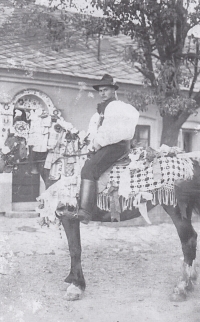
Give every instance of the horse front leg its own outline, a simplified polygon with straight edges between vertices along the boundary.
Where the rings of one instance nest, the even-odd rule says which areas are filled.
[[[77,300],[81,298],[82,294],[85,289],[86,285],[82,269],[81,260],[81,250],[80,227],[80,222],[77,220],[68,219],[67,216],[64,215],[60,217],[61,221],[65,231],[67,237],[69,249],[71,260],[71,269],[69,275],[66,277],[65,282],[70,284],[71,285],[67,288],[67,292],[65,296],[67,300]]]
[[[186,210],[187,217],[182,218],[180,209],[178,205],[175,208],[171,206],[164,206],[164,208],[170,216],[176,228],[182,245],[182,249],[184,257],[184,260],[181,275],[176,285],[170,298],[173,301],[182,301],[186,300],[188,291],[192,291],[194,288],[194,283],[197,278],[197,274],[195,266],[196,253],[197,241],[197,234],[192,225],[191,221],[192,211],[192,207],[189,205],[187,205]]]

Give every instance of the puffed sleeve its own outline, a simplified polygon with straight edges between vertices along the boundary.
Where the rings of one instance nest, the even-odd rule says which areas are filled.
[[[104,120],[102,126],[99,127],[95,140],[101,147],[119,142],[123,140],[131,140],[133,137],[135,132],[135,128],[138,122],[139,116],[139,112],[132,105],[125,103],[121,101],[113,101],[107,105],[104,115]]]
[[[100,118],[100,117],[99,113],[96,112],[91,118],[89,123],[88,130],[87,134],[89,134],[89,139],[92,141],[96,136],[99,124]]]

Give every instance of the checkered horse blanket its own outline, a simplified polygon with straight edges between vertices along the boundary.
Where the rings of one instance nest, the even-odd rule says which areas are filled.
[[[118,189],[118,195],[122,197],[123,205],[123,209],[132,209],[134,200],[137,194],[147,192],[152,194],[152,203],[156,205],[156,197],[160,204],[173,205],[177,204],[174,192],[174,184],[176,180],[182,179],[186,180],[192,178],[193,174],[193,164],[191,159],[166,156],[158,156],[151,162],[146,161],[148,160],[135,161],[134,166],[131,162],[128,166],[114,166],[110,172],[109,183],[109,187],[113,186]],[[98,207],[103,210],[110,210],[110,202],[109,189],[107,189],[98,195]]]
[[[181,154],[173,157],[158,155],[152,158],[150,163],[149,158],[141,158],[140,152],[138,161],[131,159],[132,154],[130,153],[129,157],[131,161],[128,165],[124,166],[118,164],[111,169],[105,177],[101,191],[98,186],[99,192],[97,198],[97,205],[100,209],[111,212],[111,218],[116,219],[121,210],[132,209],[138,206],[139,210],[144,218],[148,221],[142,213],[140,209],[146,204],[142,201],[151,200],[152,204],[157,204],[176,205],[176,199],[174,191],[174,187],[175,181],[179,179],[184,180],[193,178],[193,161],[196,155],[196,151],[194,155]],[[62,175],[60,179],[41,194],[37,199],[42,204],[37,210],[42,218],[47,216],[53,220],[55,219],[55,211],[59,203],[66,204],[75,207],[77,206],[77,196],[79,192],[81,179],[80,175],[82,167],[85,161],[83,157],[77,157],[77,161],[74,165],[74,170],[73,175],[68,176]],[[200,161],[200,151],[198,157]]]

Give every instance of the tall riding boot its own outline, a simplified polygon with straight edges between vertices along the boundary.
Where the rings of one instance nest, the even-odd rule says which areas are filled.
[[[74,216],[79,219],[82,223],[88,224],[88,223],[92,218],[92,213],[94,208],[96,197],[96,182],[94,181],[89,180],[85,179],[82,179],[81,183],[80,192],[80,200],[79,209],[77,213]]]

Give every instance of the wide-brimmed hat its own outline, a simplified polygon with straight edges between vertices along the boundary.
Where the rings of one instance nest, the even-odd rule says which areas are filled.
[[[100,86],[110,86],[115,88],[116,91],[119,87],[114,81],[113,77],[112,76],[108,74],[104,74],[101,80],[99,80],[99,82],[97,84],[93,85],[93,88],[98,91]]]

